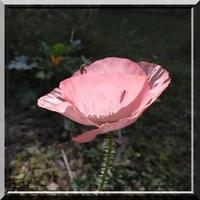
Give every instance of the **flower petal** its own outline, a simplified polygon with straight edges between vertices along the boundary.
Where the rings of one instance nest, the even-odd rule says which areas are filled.
[[[107,57],[109,58],[102,59],[97,61],[86,67],[85,66],[86,71],[82,74],[91,74],[89,73],[96,74],[102,74],[112,72],[119,72],[123,73],[136,75],[145,76],[145,74],[143,70],[138,66],[138,64],[128,59],[123,58],[111,57]],[[79,70],[73,74],[72,77],[82,75],[80,72],[80,70]]]
[[[118,130],[123,128],[131,124],[137,120],[140,115],[132,117],[128,118],[125,118],[113,123],[108,123],[102,124],[98,129],[90,130],[92,131],[87,131],[82,134],[77,136],[78,137],[71,139],[74,140],[76,142],[80,143],[84,143],[92,141],[98,134],[104,134],[109,132],[110,131]]]
[[[167,87],[169,84],[171,80],[169,76],[169,73],[164,69],[160,66],[152,63],[148,63],[142,61],[137,63],[144,71],[146,74],[148,78],[149,84],[152,94],[152,102],[156,100],[160,95]]]
[[[101,132],[101,129],[95,129],[90,131],[89,131],[82,133],[84,134],[79,135],[75,138],[72,138],[72,140],[74,140],[76,142],[80,143],[84,143],[92,141],[94,138],[95,140],[96,135],[99,134],[103,134],[105,133]]]
[[[38,99],[38,106],[39,106],[46,109],[57,112],[72,120],[77,122],[81,124],[88,125],[97,125],[92,122],[82,113],[77,110],[71,103],[67,102],[64,98],[63,92],[58,88],[56,88],[48,94],[43,96],[42,97]]]

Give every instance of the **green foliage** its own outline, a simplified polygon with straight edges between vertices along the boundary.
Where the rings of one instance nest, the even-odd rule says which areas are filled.
[[[15,189],[19,189],[24,186],[28,188],[28,190],[44,190],[51,177],[55,177],[59,174],[57,174],[57,169],[53,168],[48,168],[48,164],[43,162],[47,157],[39,154],[41,154],[41,149],[39,149],[37,145],[34,145],[27,148],[19,154],[17,160],[12,161],[10,167],[12,170],[12,176],[9,178],[17,184],[17,188]]]
[[[72,134],[70,134],[74,131],[75,127],[74,122],[66,118],[63,118],[63,126],[64,130],[61,135],[62,140],[67,139],[69,139],[70,138]]]
[[[91,181],[79,178],[75,178],[77,179],[72,179],[70,182],[71,187],[78,190],[79,191],[88,191],[89,187],[91,187],[90,183]]]
[[[59,82],[68,77],[72,75],[72,73],[78,69],[78,68],[74,66],[79,60],[77,56],[69,56],[73,53],[80,49],[80,40],[78,40],[66,45],[62,43],[57,43],[49,47],[45,42],[41,42],[41,45],[38,52],[39,52],[38,56],[33,58],[28,58],[34,62],[30,65],[27,64],[27,58],[28,57],[24,56],[20,58],[16,58],[16,61],[12,61],[8,66],[8,69],[23,70],[29,70],[31,75],[31,79],[22,81],[20,87],[18,88],[18,92],[17,96],[20,100],[21,105],[25,106],[31,104],[29,103],[35,102],[38,97],[42,95],[43,92],[48,91],[52,89],[57,86]],[[29,85],[31,81],[37,83],[33,85]]]
[[[60,43],[58,43],[50,47],[49,48],[48,50],[51,55],[54,55],[54,57],[59,57],[60,56],[69,53],[67,52],[67,48],[64,44]]]

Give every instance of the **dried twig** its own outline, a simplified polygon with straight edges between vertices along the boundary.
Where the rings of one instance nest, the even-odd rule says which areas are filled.
[[[62,149],[61,151],[62,155],[67,169],[69,176],[72,181],[73,177],[71,170],[70,169],[70,168],[67,158],[64,151]]]

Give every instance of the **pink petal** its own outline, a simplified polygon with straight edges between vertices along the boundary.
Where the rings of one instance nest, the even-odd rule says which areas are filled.
[[[63,93],[59,88],[56,88],[48,94],[43,96],[42,97],[38,99],[38,106],[39,106],[46,109],[57,112],[72,120],[77,122],[81,124],[90,125],[96,125],[88,119],[84,114],[80,112],[70,103],[65,100]]]
[[[108,123],[102,124],[98,129],[90,130],[92,131],[87,131],[82,134],[77,136],[78,137],[71,139],[74,140],[76,142],[80,143],[84,143],[92,141],[98,134],[104,134],[109,132],[112,131],[121,129],[131,124],[137,120],[139,116],[135,116],[133,117],[121,119],[119,121],[112,123]]]
[[[84,71],[83,75],[93,73],[98,74],[102,74],[112,72],[119,72],[129,74],[145,76],[145,74],[143,70],[138,66],[138,64],[128,59],[122,58],[113,57],[110,57],[96,61],[90,65],[84,68],[88,71]],[[80,72],[80,70],[79,70],[73,74],[72,77],[82,75]]]
[[[99,134],[103,134],[100,129],[95,129],[90,131],[89,131],[82,133],[84,134],[79,135],[75,138],[72,138],[72,140],[74,140],[76,142],[80,143],[84,143],[92,141],[94,138],[95,140],[96,135]]]
[[[151,95],[146,76],[137,76],[129,74],[124,74],[116,72],[98,75],[94,74],[87,74],[83,76],[78,76],[71,78],[65,80],[60,83],[60,87],[64,94],[65,98],[72,102],[75,107],[93,122],[100,125],[106,122],[112,122],[117,121],[122,118],[127,117],[131,114],[136,111],[138,106],[139,102],[144,100],[147,103],[151,99]],[[143,97],[146,93],[146,99],[141,100],[136,97],[142,92],[143,90]],[[123,91],[127,91],[125,95],[122,102],[120,102]],[[138,99],[136,103],[134,103],[134,99]]]
[[[156,100],[160,95],[167,87],[169,84],[171,80],[169,76],[169,73],[164,69],[160,66],[152,63],[147,63],[142,61],[137,63],[144,71],[148,77],[149,84],[152,94],[152,102]]]

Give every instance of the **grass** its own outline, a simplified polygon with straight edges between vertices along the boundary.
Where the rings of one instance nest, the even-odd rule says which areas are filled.
[[[75,31],[75,37],[80,37],[82,41],[82,48],[81,53],[88,57],[93,57],[94,61],[101,58],[112,56],[128,58],[135,61],[142,60],[159,64],[169,71],[171,82],[169,86],[154,104],[149,107],[135,123],[122,130],[122,139],[118,141],[117,134],[115,135],[117,143],[112,171],[109,172],[109,179],[106,190],[111,191],[190,191],[191,179],[190,175],[191,169],[191,101],[190,32],[190,9],[184,9],[180,11],[169,9],[123,9],[99,9],[93,24],[87,26],[88,34],[83,37],[84,27]],[[56,113],[50,112],[37,107],[35,103],[25,108],[18,106],[17,92],[15,87],[19,80],[14,72],[9,72],[9,86],[10,96],[7,109],[9,124],[7,147],[9,158],[9,170],[8,189],[17,191],[28,190],[34,191],[41,190],[73,191],[75,188],[81,191],[92,191],[97,188],[96,179],[99,172],[104,152],[104,135],[100,135],[90,143],[80,144],[73,142],[71,138],[81,133],[89,128],[70,121]],[[9,18],[12,30],[10,34],[10,48],[15,54],[8,56],[21,55],[26,52],[31,55],[37,54],[37,46],[31,44],[46,38],[46,43],[65,41],[70,35],[73,26],[77,27],[81,22],[81,10],[74,9],[69,15],[67,10],[50,9],[42,10],[25,9],[23,12],[13,8],[13,15]],[[74,179],[70,180],[62,157],[61,150],[65,151]],[[42,19],[37,16],[32,16],[34,12],[46,13]],[[30,16],[30,21],[22,20],[21,15]],[[50,32],[57,26],[60,31],[54,34]],[[74,22],[65,26],[63,20]],[[13,34],[17,31],[17,26],[21,27],[17,36]],[[25,72],[21,72],[20,78],[26,78]],[[73,20],[77,13],[77,21]],[[42,22],[46,28],[41,28]],[[26,42],[30,45],[23,46]]]

